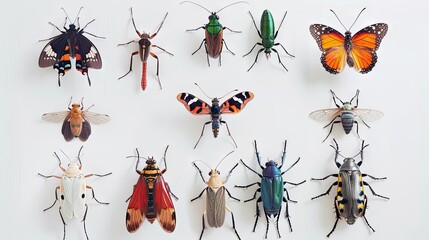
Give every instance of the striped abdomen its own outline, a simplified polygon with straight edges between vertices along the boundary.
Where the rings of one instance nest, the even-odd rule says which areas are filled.
[[[349,134],[353,127],[354,121],[354,114],[352,112],[348,111],[343,111],[341,114],[341,122],[344,130],[346,134]]]
[[[147,71],[147,62],[143,62],[142,65],[142,74],[141,83],[141,87],[143,91],[146,89],[147,83],[146,73]]]

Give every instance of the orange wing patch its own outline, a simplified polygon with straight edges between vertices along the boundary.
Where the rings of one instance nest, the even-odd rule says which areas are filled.
[[[177,100],[183,104],[189,112],[196,115],[201,114],[210,114],[210,110],[212,108],[207,103],[201,100],[195,96],[189,93],[179,93],[177,97]]]
[[[221,105],[221,113],[239,113],[245,107],[247,103],[253,99],[254,95],[253,93],[249,91],[245,91],[237,94],[232,97],[226,101]]]
[[[340,73],[344,68],[346,61],[346,52],[344,48],[345,47],[339,47],[337,48],[332,48],[322,53],[321,60],[323,66],[329,73],[336,74]]]

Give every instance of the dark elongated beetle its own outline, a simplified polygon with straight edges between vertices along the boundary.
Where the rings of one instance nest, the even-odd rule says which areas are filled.
[[[370,175],[361,173],[360,168],[363,161],[363,150],[370,145],[365,145],[363,140],[360,152],[353,157],[343,157],[344,159],[342,164],[337,161],[338,155],[342,156],[339,152],[339,148],[335,139],[333,139],[335,146],[331,145],[331,146],[335,151],[335,156],[334,160],[336,165],[339,169],[339,173],[329,175],[323,178],[314,178],[310,179],[319,181],[327,179],[329,177],[336,177],[339,179],[332,184],[326,192],[310,199],[313,200],[322,196],[328,195],[333,186],[337,186],[337,193],[334,201],[336,217],[335,223],[332,229],[327,236],[328,238],[334,231],[340,218],[345,220],[349,225],[353,225],[358,217],[363,217],[369,228],[374,232],[375,231],[366,218],[365,214],[367,207],[367,197],[364,193],[364,185],[368,186],[373,195],[387,200],[390,198],[375,193],[371,186],[366,182],[362,180],[362,177],[369,177],[374,180],[381,180],[388,179],[385,177],[381,178],[377,178]],[[359,155],[361,156],[361,160],[356,163],[354,158]]]
[[[287,69],[281,61],[280,56],[274,46],[281,46],[286,53],[287,54],[292,57],[296,57],[288,53],[284,46],[280,43],[276,43],[275,40],[277,38],[278,32],[281,27],[284,20],[286,16],[287,12],[286,11],[276,32],[275,30],[274,21],[272,16],[269,10],[264,10],[261,18],[260,25],[260,31],[258,28],[255,21],[253,16],[249,10],[249,13],[252,19],[254,25],[258,33],[258,34],[262,41],[256,43],[248,53],[242,57],[249,55],[254,49],[258,45],[263,46],[258,52],[254,62],[251,66],[247,71],[251,69],[257,61],[259,55],[263,50],[267,59],[270,57],[271,51],[273,51],[277,54],[279,63],[281,64],[286,71],[288,71]]]
[[[261,192],[261,196],[256,200],[256,218],[253,230],[254,233],[255,231],[260,213],[258,203],[262,201],[267,222],[265,237],[266,239],[269,227],[269,217],[276,217],[276,226],[278,237],[281,238],[278,225],[282,204],[284,201],[286,205],[285,217],[288,221],[290,230],[292,233],[292,229],[288,208],[288,201],[296,203],[298,201],[290,200],[287,189],[283,186],[286,184],[290,184],[296,186],[303,184],[305,180],[299,183],[294,183],[283,180],[283,175],[299,162],[300,158],[296,161],[287,169],[283,173],[281,171],[285,158],[287,141],[285,141],[280,166],[273,159],[265,163],[265,169],[261,164],[259,153],[257,149],[256,139],[255,142],[255,151],[257,160],[262,170],[262,175],[251,168],[241,160],[240,160],[243,165],[251,171],[258,175],[261,179],[261,182],[257,182],[244,186],[240,186],[236,185],[235,187],[242,188],[247,188],[254,185],[258,185],[259,187],[255,192],[253,197],[244,201],[247,202],[256,199],[257,192]],[[284,196],[284,192],[286,192],[286,197]]]
[[[201,5],[190,1],[184,1],[180,4],[186,3],[190,3],[200,7],[204,9],[211,14],[208,18],[209,19],[209,23],[197,28],[193,29],[185,30],[188,31],[195,31],[201,29],[205,29],[205,37],[201,43],[198,49],[191,54],[193,55],[200,50],[203,44],[205,48],[207,57],[208,66],[210,67],[209,56],[214,59],[219,58],[219,67],[221,64],[221,55],[224,43],[226,48],[231,54],[235,55],[228,47],[223,37],[223,30],[226,29],[234,33],[239,33],[242,31],[234,31],[227,27],[223,26],[219,21],[219,17],[217,14],[224,9],[233,5],[241,3],[247,3],[249,2],[242,1],[236,2],[228,5],[224,7],[217,11],[213,12]]]

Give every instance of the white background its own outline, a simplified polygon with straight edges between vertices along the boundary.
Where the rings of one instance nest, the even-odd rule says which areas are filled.
[[[2,196],[0,202],[2,207],[1,230],[3,239],[62,239],[62,226],[57,206],[46,212],[41,211],[54,201],[54,189],[60,181],[38,177],[37,173],[60,174],[53,152],[63,150],[74,160],[80,147],[84,145],[82,160],[85,173],[104,173],[112,171],[113,175],[100,179],[90,178],[87,183],[94,187],[98,200],[111,202],[108,207],[89,201],[87,227],[90,239],[198,239],[205,199],[190,203],[190,199],[198,195],[205,186],[190,162],[202,159],[213,166],[234,147],[223,126],[218,139],[214,139],[208,127],[197,149],[193,149],[203,124],[209,117],[193,117],[175,98],[180,91],[190,92],[209,102],[193,83],[197,82],[211,97],[220,96],[235,88],[252,91],[256,96],[240,114],[224,116],[239,147],[218,169],[224,174],[241,158],[258,171],[252,141],[257,139],[262,159],[280,159],[283,139],[288,139],[286,166],[301,157],[300,163],[284,176],[287,181],[298,182],[304,179],[308,182],[296,188],[288,188],[291,198],[300,202],[289,206],[294,231],[290,233],[282,212],[280,231],[284,239],[323,239],[334,225],[333,200],[335,189],[327,196],[314,201],[309,199],[325,191],[335,179],[329,179],[322,183],[308,181],[312,177],[322,177],[338,171],[333,162],[334,151],[329,147],[330,140],[320,143],[327,133],[320,124],[308,118],[310,111],[334,106],[329,92],[332,88],[341,99],[348,100],[360,89],[360,107],[378,109],[385,113],[384,118],[372,124],[371,130],[361,125],[360,134],[371,146],[366,150],[362,171],[380,177],[387,176],[388,180],[380,182],[369,180],[376,192],[391,197],[389,201],[376,198],[367,190],[369,205],[366,216],[377,232],[372,233],[361,218],[351,227],[341,220],[330,239],[428,239],[427,218],[428,183],[424,175],[429,166],[426,151],[428,87],[427,66],[427,4],[423,1],[277,1],[255,1],[223,10],[219,15],[223,25],[243,32],[239,34],[224,32],[224,38],[236,57],[224,52],[221,68],[213,58],[209,68],[203,50],[192,56],[204,36],[203,31],[185,33],[186,29],[195,28],[207,23],[208,12],[189,4],[179,5],[179,1],[42,1],[4,1],[0,3],[2,28],[2,82],[0,98],[3,112],[0,130],[2,134],[0,146]],[[126,158],[138,147],[142,155],[160,159],[167,144],[171,146],[167,158],[169,168],[164,177],[180,200],[175,202],[178,226],[173,234],[164,233],[159,225],[145,222],[137,233],[129,234],[125,227],[126,200],[139,176],[134,171],[135,159]],[[310,24],[323,23],[345,32],[329,9],[333,8],[348,28],[363,7],[368,7],[353,28],[352,33],[376,22],[389,23],[389,30],[378,52],[378,62],[372,72],[363,76],[348,67],[338,76],[327,73],[320,63],[320,52],[308,29]],[[59,7],[64,7],[73,19],[81,5],[85,7],[79,16],[81,25],[96,19],[86,30],[100,36],[106,36],[105,40],[89,37],[100,51],[103,59],[103,69],[89,71],[94,85],[88,87],[86,77],[73,69],[62,78],[62,87],[58,88],[56,72],[51,68],[41,69],[36,64],[44,44],[37,41],[59,34],[48,22],[62,26],[65,16]],[[60,132],[61,124],[45,123],[39,118],[43,113],[65,110],[71,95],[77,101],[84,96],[86,107],[95,104],[91,111],[109,114],[112,119],[110,123],[93,127],[93,133],[87,142],[65,142]],[[160,90],[155,79],[156,60],[149,58],[147,91],[140,90],[141,63],[135,57],[134,71],[121,81],[116,79],[127,71],[131,52],[136,51],[138,46],[119,47],[115,45],[137,38],[132,26],[129,9],[133,5],[137,29],[154,33],[167,10],[169,15],[154,43],[174,53],[174,58],[155,50],[160,59],[160,74],[164,88]],[[275,55],[267,62],[261,54],[258,62],[250,72],[245,72],[253,62],[256,52],[242,58],[259,39],[247,11],[251,10],[258,23],[263,9],[271,9],[277,27],[284,12],[289,11],[277,38],[297,58],[291,59],[278,49],[289,72],[284,72]],[[235,213],[237,229],[242,239],[263,239],[266,222],[262,215],[255,233],[251,232],[254,223],[255,203],[237,203],[231,200],[227,203]],[[255,189],[233,189],[234,184],[244,185],[257,181],[257,176],[239,165],[226,185],[234,196],[244,199],[251,198]],[[337,138],[343,155],[350,156],[358,152],[359,142],[354,131],[346,136],[338,125],[331,136]],[[221,229],[207,229],[203,239],[235,239],[229,217]],[[82,222],[68,221],[67,239],[85,239]],[[233,1],[197,1],[211,10],[219,9]],[[268,234],[268,239],[277,239],[273,223]],[[69,162],[61,155],[64,165]]]

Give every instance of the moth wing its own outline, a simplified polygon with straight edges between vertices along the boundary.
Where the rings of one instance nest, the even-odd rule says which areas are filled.
[[[54,37],[53,39],[49,41],[43,49],[39,57],[39,59],[38,63],[41,68],[49,67],[60,61],[60,60],[64,53],[67,45],[67,34],[63,33]]]
[[[311,112],[309,115],[310,118],[317,121],[321,121],[323,122],[330,121],[337,117],[341,112],[342,110],[339,108],[331,108],[329,109],[322,109]]]
[[[80,133],[78,137],[79,137],[80,140],[84,142],[88,139],[91,134],[91,126],[89,122],[87,121],[82,121],[82,128]]]
[[[67,117],[63,122],[61,132],[65,140],[68,142],[72,140],[73,140],[74,137],[76,137],[72,132],[70,124],[69,117]]]
[[[98,69],[102,68],[102,61],[101,56],[98,50],[95,46],[88,38],[81,34],[80,34],[78,35],[77,36],[77,44],[80,48],[76,51],[80,54],[83,66],[85,66],[88,68]]]
[[[175,228],[176,224],[176,218],[175,209],[171,197],[170,193],[170,189],[168,185],[164,180],[163,176],[159,175],[156,182],[154,192],[154,199],[155,213],[156,211],[158,221],[163,229],[167,232],[173,232]]]
[[[364,121],[369,122],[375,121],[380,119],[385,115],[380,111],[372,109],[363,109],[357,108],[353,110],[353,113]]]
[[[211,106],[205,102],[201,100],[195,96],[189,93],[179,93],[177,97],[177,100],[183,104],[189,112],[195,115],[204,114],[210,114],[210,112]]]
[[[224,102],[221,106],[221,113],[238,113],[242,110],[243,110],[247,103],[253,99],[254,98],[254,94],[252,92],[248,91],[244,91],[235,95]]]
[[[56,122],[59,123],[64,121],[64,120],[69,118],[69,111],[59,111],[61,112],[57,112],[47,113],[43,114],[41,118],[46,121],[52,122]]]
[[[131,233],[136,231],[140,227],[142,222],[144,221],[147,210],[148,203],[147,200],[147,188],[145,178],[142,176],[140,176],[138,181],[134,188],[132,196],[131,196],[127,210],[126,219],[126,226],[127,230]]]
[[[61,203],[61,211],[64,217],[71,219],[72,218],[83,218],[86,208],[86,187],[83,174],[76,177],[71,178],[64,175],[62,178],[60,190],[61,190],[60,205]]]
[[[92,124],[96,124],[96,125],[105,123],[109,121],[110,121],[111,118],[106,114],[103,114],[95,113],[87,111],[83,111],[82,114],[85,120],[91,123]]]

